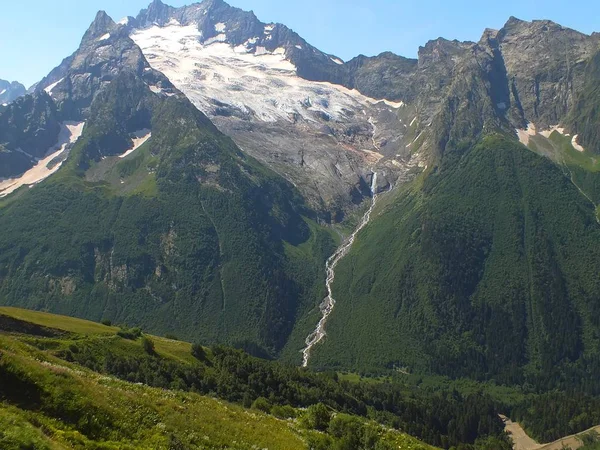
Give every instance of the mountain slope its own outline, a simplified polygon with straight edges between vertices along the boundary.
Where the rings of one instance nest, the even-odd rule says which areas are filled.
[[[241,353],[222,348],[213,350],[196,346],[195,358],[190,344],[149,335],[125,338],[118,328],[70,318],[9,308],[0,308],[0,438],[0,444],[4,450],[20,449],[107,448],[131,449],[216,448],[249,449],[257,447],[279,449],[307,449],[319,444],[330,449],[349,434],[364,441],[364,448],[425,450],[433,448],[403,433],[382,426],[359,416],[339,413],[330,433],[317,432],[311,424],[311,412],[277,402],[273,406],[263,397],[262,402],[252,398],[253,407],[242,407],[238,398],[228,403],[225,392],[209,396],[192,393],[183,378],[196,380],[195,391],[205,392],[210,384],[215,385],[215,376],[226,370],[226,358],[243,360],[250,370],[275,369],[271,363],[254,361]],[[326,378],[311,374],[304,382],[328,387]],[[124,361],[128,361],[130,371],[127,377],[117,372]],[[229,385],[230,391],[250,389],[241,382]],[[143,379],[149,366],[157,369],[150,378]],[[102,367],[94,366],[98,358],[104,359]],[[254,384],[253,389],[265,389]]]
[[[600,267],[596,241],[600,237],[595,208],[597,168],[589,160],[595,149],[579,150],[576,137],[556,125],[562,123],[576,131],[594,133],[594,54],[598,46],[597,35],[587,36],[546,21],[523,22],[512,17],[500,31],[487,30],[478,44],[436,40],[421,48],[415,77],[425,77],[415,100],[423,136],[413,145],[429,155],[429,169],[415,181],[402,187],[372,215],[372,223],[359,235],[353,249],[337,269],[333,294],[339,301],[327,327],[328,338],[314,353],[313,365],[327,368],[397,369],[494,380],[510,384],[527,382],[540,389],[584,387],[592,393],[599,392],[592,373],[597,369],[600,325],[596,319],[600,292],[594,275]],[[517,144],[513,131],[529,124],[529,130],[517,133],[539,156]],[[542,143],[542,136],[555,144]],[[430,122],[423,129],[422,118]]]
[[[338,221],[370,195],[369,185],[374,171],[381,172],[382,188],[400,177],[410,177],[409,171],[418,164],[412,160],[406,144],[411,137],[407,126],[414,116],[414,110],[401,102],[380,101],[343,86],[324,81],[342,82],[325,74],[346,70],[342,61],[313,47],[284,25],[262,23],[252,13],[233,8],[223,1],[206,1],[195,5],[173,8],[155,1],[135,19],[128,19],[124,27],[130,31],[131,38],[139,45],[153,68],[159,70],[225,133],[233,138],[242,149],[263,162],[297,186],[312,207],[327,221]],[[361,71],[360,78],[364,84],[376,83]],[[352,64],[358,68],[368,64],[361,61]]]
[[[549,162],[500,137],[487,137],[480,144],[457,155],[445,155],[446,160],[454,159],[438,174],[432,175],[385,210],[359,237],[357,246],[340,266],[334,288],[342,299],[329,326],[329,338],[317,356],[317,364],[351,366],[407,367],[411,370],[432,370],[440,373],[481,378],[494,377],[508,383],[521,382],[527,372],[532,380],[550,379],[575,361],[597,361],[599,348],[597,315],[599,287],[595,280],[600,258],[595,243],[600,235],[592,207],[563,174]]]
[[[146,327],[158,332],[171,332],[208,342],[226,342],[274,356],[285,346],[294,327],[318,299],[322,278],[321,267],[331,245],[331,236],[303,216],[311,214],[292,185],[243,153],[159,73],[151,69],[134,42],[101,12],[83,39],[81,48],[38,88],[38,93],[24,99],[25,104],[37,96],[55,107],[60,118],[85,120],[85,128],[58,173],[28,192],[17,191],[18,198],[10,197],[0,211],[0,221],[3,232],[0,241],[0,303],[18,305],[96,319],[105,317]],[[50,91],[52,98],[45,94],[43,86],[57,76],[62,78]],[[293,251],[304,243],[303,252]]]
[[[0,107],[5,106],[22,96],[25,95],[26,91],[25,86],[15,81],[11,82],[4,80],[0,79]]]

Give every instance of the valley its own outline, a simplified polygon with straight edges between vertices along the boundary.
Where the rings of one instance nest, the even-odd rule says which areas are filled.
[[[335,270],[337,265],[346,255],[350,250],[355,240],[357,235],[363,228],[369,224],[373,212],[377,204],[378,192],[377,173],[373,173],[371,184],[372,201],[369,208],[360,221],[358,226],[351,234],[327,261],[326,266],[326,278],[327,296],[319,306],[322,316],[318,323],[316,328],[306,339],[306,347],[302,350],[303,356],[302,366],[307,367],[309,363],[311,352],[314,346],[320,343],[326,336],[325,328],[329,317],[333,312],[336,302],[332,293],[332,285],[335,279]]]
[[[389,52],[343,59],[314,46],[285,24],[263,21],[253,13],[216,0],[175,7],[153,0],[146,8],[117,22],[101,9],[69,55],[31,87],[0,81],[0,449],[183,449],[202,448],[352,450],[426,449],[481,450],[593,449],[599,439],[592,431],[600,422],[600,213],[600,33],[586,34],[545,19],[526,21],[511,16],[499,29],[485,28],[473,42],[439,38],[423,43],[410,59]]]

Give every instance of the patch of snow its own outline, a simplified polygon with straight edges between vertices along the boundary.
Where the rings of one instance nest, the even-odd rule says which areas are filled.
[[[551,127],[547,130],[541,131],[542,132],[538,133],[547,138],[549,138],[554,131],[558,131],[557,132],[562,135],[565,135],[565,129],[561,127],[558,126],[560,125],[556,125]]]
[[[167,26],[179,26],[181,25],[179,21],[177,19],[173,18],[171,18],[167,24]]]
[[[303,47],[300,45],[295,45],[296,48],[302,50]]]
[[[73,144],[78,140],[82,133],[85,123],[83,122],[64,122],[61,126],[57,144],[50,148],[44,158],[38,161],[36,165],[30,169],[18,178],[5,180],[0,182],[0,197],[5,197],[13,192],[23,186],[31,186],[39,183],[57,171],[62,166],[63,160],[55,164],[52,168],[47,168],[51,162],[65,153],[69,148]]]
[[[218,35],[208,39],[203,44],[207,46],[217,42],[224,42],[227,40],[227,36],[224,34],[220,34]]]
[[[501,102],[497,104],[497,107],[502,110],[504,110],[508,107],[507,106],[505,102]]]
[[[274,24],[269,24],[264,27],[264,33],[267,34],[271,33],[274,30],[275,26]]]
[[[137,131],[132,134],[133,146],[121,155],[120,154],[119,158],[124,158],[129,155],[135,151],[139,148],[151,138],[151,131],[148,129],[144,129]]]
[[[571,142],[572,146],[578,151],[583,152],[586,150],[577,142],[578,136],[579,135],[574,135]]]
[[[338,58],[332,57],[330,57],[331,61],[332,61],[337,64],[339,65],[343,65],[344,63],[343,61]]]
[[[52,95],[52,92],[55,87],[65,79],[63,78],[61,78],[61,79],[45,88],[44,91],[50,95]]]
[[[518,129],[516,130],[519,140],[523,145],[528,146],[529,144],[530,137],[534,136],[537,134],[537,130],[535,124],[533,123],[528,123],[528,125],[527,129]]]
[[[264,122],[274,122],[279,121],[294,122],[301,117],[305,122],[315,123],[319,121],[315,113],[325,113],[333,120],[343,120],[355,111],[377,108],[401,108],[405,103],[373,99],[339,85],[306,80],[297,76],[295,64],[286,59],[285,48],[279,48],[270,53],[264,46],[257,46],[254,50],[219,42],[201,44],[199,40],[200,33],[196,25],[174,27],[153,27],[135,31],[131,37],[141,49],[153,68],[165,74],[173,84],[187,96],[201,111],[210,116],[214,112],[216,101]],[[259,38],[252,38],[245,45],[258,42]]]
[[[551,126],[548,130],[538,131],[536,125],[530,122],[527,129],[517,129],[516,131],[520,142],[527,146],[529,146],[530,138],[537,135],[540,135],[548,139],[554,132],[558,132],[560,134],[564,136],[569,137],[564,128],[557,125]],[[577,142],[577,136],[574,136],[571,142],[572,142],[573,147],[579,151],[583,152],[585,150]]]
[[[406,106],[404,102],[402,101],[398,102],[395,102],[385,99],[376,100],[378,99],[372,99],[367,97],[370,103],[375,104],[380,104],[382,103],[389,107],[396,109],[399,109]]]
[[[0,94],[1,95],[2,95],[8,90],[5,89],[1,91]]]
[[[408,148],[410,147],[417,142],[422,135],[423,133],[423,131],[421,131],[413,141],[414,142],[412,142],[405,147]]]
[[[177,94],[169,92],[158,86],[154,85],[148,85],[148,86],[152,92],[161,95],[165,95],[169,97],[176,95]]]
[[[245,45],[239,45],[234,48],[234,52],[237,53],[248,53],[252,50]]]
[[[260,39],[257,37],[253,37],[255,38],[251,38],[247,40],[246,45],[250,44],[251,45],[256,44],[256,42]]]
[[[219,33],[221,33],[225,31],[226,29],[226,24],[222,22],[218,22],[220,23],[215,24],[215,31]]]
[[[129,17],[125,17],[119,21],[118,24],[121,25],[128,25],[130,20],[130,18]]]
[[[98,41],[103,41],[109,39],[111,37],[110,33],[107,33],[105,34],[99,38],[98,37]]]
[[[413,127],[411,126],[417,121],[417,117],[413,118],[413,119],[410,124],[409,127]]]

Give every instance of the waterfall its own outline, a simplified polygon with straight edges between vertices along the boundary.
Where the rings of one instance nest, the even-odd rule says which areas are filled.
[[[303,360],[302,367],[307,367],[314,346],[323,340],[326,335],[325,326],[335,306],[336,302],[332,293],[332,287],[335,277],[335,269],[340,261],[347,255],[353,244],[358,233],[369,223],[371,215],[377,203],[377,180],[378,176],[376,172],[372,174],[371,190],[372,196],[371,205],[362,218],[358,226],[349,237],[326,262],[326,280],[327,296],[320,305],[320,310],[322,316],[315,329],[305,340],[306,347],[302,350],[303,356]]]

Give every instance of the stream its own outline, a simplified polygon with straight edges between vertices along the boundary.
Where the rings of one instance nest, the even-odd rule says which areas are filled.
[[[332,293],[332,287],[335,277],[335,270],[337,265],[347,254],[351,248],[357,235],[369,222],[373,211],[377,203],[377,173],[373,173],[371,186],[372,200],[371,205],[362,218],[358,226],[349,237],[326,262],[326,280],[327,296],[320,305],[320,310],[322,316],[315,329],[305,340],[306,347],[302,350],[303,356],[303,360],[302,367],[307,367],[310,359],[312,349],[317,344],[322,341],[326,334],[325,327],[328,320],[334,309],[336,302]]]

